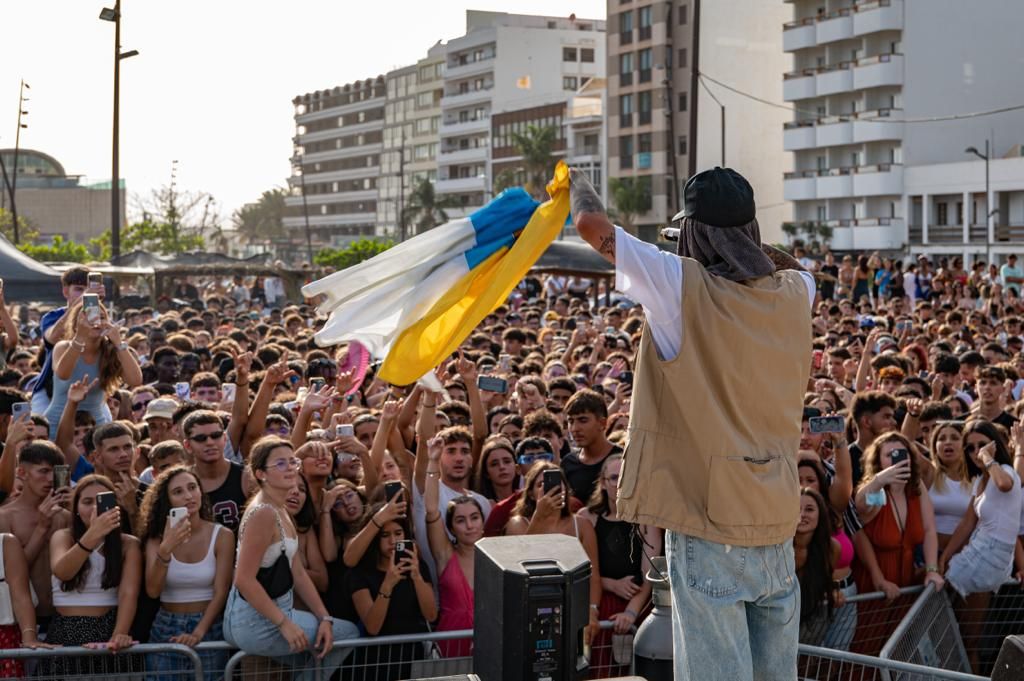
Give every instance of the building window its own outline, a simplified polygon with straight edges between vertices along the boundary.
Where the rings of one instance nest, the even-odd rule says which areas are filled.
[[[620,86],[627,86],[632,84],[633,78],[633,52],[620,54]]]
[[[620,100],[620,127],[628,127],[632,125],[633,101],[633,95],[631,94],[620,95],[619,102]]]
[[[942,202],[937,204],[937,215],[936,224],[940,226],[948,225],[948,203]]]
[[[632,42],[633,20],[633,13],[630,11],[626,11],[619,15],[620,17],[620,44],[627,44]]]
[[[647,48],[639,51],[639,83],[651,82],[653,61],[653,52],[651,48]]]
[[[584,63],[593,63],[595,59],[595,52],[593,48],[580,48],[580,61]]]
[[[577,77],[573,76],[563,76],[563,90],[575,91],[578,87],[577,82]]]
[[[563,61],[568,62],[577,62],[577,48],[573,47],[563,47]]]
[[[642,125],[651,124],[652,99],[652,92],[649,90],[638,93],[638,124]]]
[[[679,24],[683,25],[687,24],[688,20],[688,6],[685,2],[679,6]]]
[[[632,136],[624,136],[619,138],[619,146],[620,168],[625,169],[629,169],[633,167],[633,140]]]
[[[678,55],[677,66],[681,68],[687,68],[687,48],[680,48],[678,51]]]
[[[686,155],[688,152],[688,145],[687,136],[683,135],[678,137],[678,155]]]
[[[652,13],[652,6],[646,6],[638,10],[639,35],[638,40],[649,40],[651,37]]]
[[[683,92],[678,94],[678,111],[682,112],[687,110],[688,103],[687,98],[687,93]]]

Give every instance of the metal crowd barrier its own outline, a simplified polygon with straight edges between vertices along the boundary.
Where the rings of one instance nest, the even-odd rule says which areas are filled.
[[[876,657],[924,588],[919,585],[900,588],[900,596],[889,602],[883,592],[873,592],[855,595],[848,598],[845,605],[835,610],[831,619],[821,616],[814,618],[809,622],[801,622],[800,643],[836,650],[845,650]]]
[[[934,668],[896,660],[889,660],[856,653],[801,644],[799,648],[799,658],[798,677],[799,681],[983,681],[987,678],[961,672]]]
[[[313,654],[307,653],[298,664],[284,665],[274,659],[246,653],[221,641],[200,643],[195,649],[179,644],[138,644],[118,653],[81,647],[2,650],[2,657],[25,661],[25,676],[44,681],[55,681],[72,678],[105,681],[288,681],[295,679],[326,679],[330,676]],[[337,641],[334,649],[347,651],[339,677],[344,681],[379,681],[472,673],[472,629],[411,635],[370,637]],[[591,679],[632,673],[632,637],[612,635],[613,622],[600,622],[602,633],[591,648]],[[203,659],[212,653],[222,653],[227,661],[224,665],[204,666]],[[154,667],[156,653],[177,658],[169,664],[167,658]]]

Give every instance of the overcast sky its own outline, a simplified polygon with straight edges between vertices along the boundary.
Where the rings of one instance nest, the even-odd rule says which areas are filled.
[[[122,0],[122,50],[139,49],[140,55],[121,62],[121,171],[130,192],[144,194],[169,182],[173,158],[179,161],[178,186],[185,190],[206,190],[218,200],[223,218],[267,189],[286,183],[293,128],[291,99],[296,95],[369,77],[415,62],[439,39],[447,40],[464,34],[466,8],[598,19],[605,17],[605,0],[437,0],[379,0],[373,3],[344,0]],[[113,25],[97,18],[105,0],[0,0],[0,26],[5,27],[0,60],[0,147],[14,147],[19,82],[22,78],[31,85],[21,145],[54,155],[68,173],[102,181],[110,177]]]

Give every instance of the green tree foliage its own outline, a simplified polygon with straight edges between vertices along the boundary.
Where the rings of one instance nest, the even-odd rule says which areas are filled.
[[[27,255],[40,262],[69,262],[84,263],[93,260],[93,256],[85,246],[71,241],[66,241],[60,235],[54,236],[52,245],[41,245],[25,243],[18,244],[18,248]]]
[[[19,215],[18,221],[19,229],[19,243],[32,243],[38,238],[39,233],[23,215]],[[14,244],[13,215],[8,209],[0,208],[0,233]]]
[[[184,252],[205,249],[205,240],[200,234],[186,233],[171,222],[156,221],[148,217],[143,220],[126,226],[121,232],[121,250],[123,254],[138,250],[142,250],[162,255],[170,255]],[[90,245],[97,258],[106,259],[110,257],[110,231],[106,230],[100,237],[90,240]]]
[[[344,248],[337,249],[331,248],[322,249],[315,254],[314,263],[321,266],[328,266],[339,270],[347,268],[377,255],[392,247],[395,244],[391,241],[378,241],[367,239],[361,239],[351,243]]]
[[[635,221],[638,216],[648,212],[651,208],[652,202],[650,177],[639,177],[637,178],[612,178],[609,182],[612,203],[615,209],[620,225],[628,232],[635,235],[636,231]]]
[[[542,200],[547,198],[546,191],[546,184],[551,175],[555,163],[553,154],[555,144],[558,139],[558,129],[552,126],[528,125],[523,133],[513,132],[511,136],[512,142],[518,153],[522,158],[522,164],[526,179],[526,190],[534,197]]]
[[[275,188],[264,192],[256,202],[248,204],[237,210],[232,216],[232,220],[242,240],[250,244],[258,243],[286,236],[283,221],[285,210],[285,189]]]
[[[433,183],[424,179],[413,189],[404,212],[404,222],[410,229],[408,236],[412,236],[426,231],[448,221],[448,215],[445,209],[458,207],[461,205],[454,196],[438,196],[435,192]]]

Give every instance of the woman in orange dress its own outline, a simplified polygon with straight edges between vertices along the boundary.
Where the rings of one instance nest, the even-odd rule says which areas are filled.
[[[866,602],[861,607],[858,631],[853,643],[853,651],[876,655],[915,597],[903,598],[905,602],[894,607],[888,603],[898,598],[900,588],[920,583],[920,566],[915,566],[914,553],[918,545],[923,546],[925,569],[924,584],[934,584],[936,590],[942,590],[944,581],[938,570],[938,548],[933,509],[928,495],[919,475],[918,459],[910,442],[896,431],[878,437],[868,448],[864,457],[864,476],[856,495],[857,511],[875,556],[858,552],[853,573],[860,594],[878,591],[885,593],[886,599]]]

